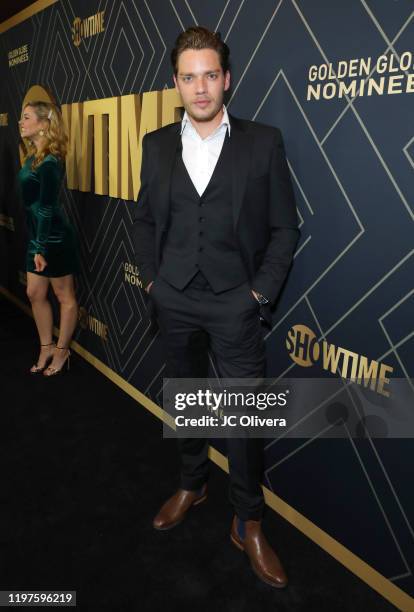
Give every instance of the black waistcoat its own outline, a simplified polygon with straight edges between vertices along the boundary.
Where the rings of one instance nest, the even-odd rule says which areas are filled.
[[[170,197],[170,215],[168,232],[163,250],[159,274],[172,285],[181,290],[187,285],[198,271],[202,272],[215,293],[235,287],[246,281],[248,276],[239,251],[233,226],[231,164],[231,149],[227,132],[222,150],[209,183],[200,197],[191,180],[182,158],[181,148],[178,149],[172,174]]]

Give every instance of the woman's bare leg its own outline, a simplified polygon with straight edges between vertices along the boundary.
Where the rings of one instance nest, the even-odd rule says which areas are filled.
[[[49,278],[29,272],[27,274],[27,294],[30,301],[34,318],[39,336],[40,345],[50,345],[48,346],[41,346],[39,357],[37,364],[37,368],[42,368],[53,353],[53,346],[50,346],[53,340],[53,318],[51,305],[47,298],[49,283]],[[36,371],[35,365],[31,371]]]
[[[50,279],[53,290],[60,304],[60,329],[57,347],[64,347],[64,350],[55,349],[52,363],[50,365],[51,368],[60,369],[66,360],[70,343],[78,320],[78,306],[76,298],[73,275],[66,275],[66,276]],[[48,369],[44,372],[48,375]]]

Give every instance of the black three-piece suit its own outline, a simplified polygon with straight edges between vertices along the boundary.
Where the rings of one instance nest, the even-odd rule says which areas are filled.
[[[149,295],[149,308],[156,313],[166,351],[167,377],[199,377],[194,371],[194,356],[190,349],[190,340],[199,329],[207,333],[219,376],[226,378],[262,378],[265,374],[265,349],[260,318],[271,324],[270,305],[276,301],[285,280],[299,235],[294,197],[281,134],[279,129],[230,117],[231,133],[227,133],[211,179],[201,196],[196,191],[182,159],[180,123],[172,124],[144,136],[141,175],[141,187],[134,213],[133,229],[136,261],[144,287],[154,280]],[[230,498],[240,519],[260,519],[263,509],[263,499],[260,483],[262,475],[262,442],[257,439],[227,439],[230,473]],[[182,461],[181,487],[190,490],[199,489],[208,477],[207,441],[202,439],[179,440]],[[269,299],[269,304],[260,305],[251,293],[251,288]]]

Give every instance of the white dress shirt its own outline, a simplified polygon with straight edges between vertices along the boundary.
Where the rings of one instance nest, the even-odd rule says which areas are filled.
[[[205,190],[211,178],[218,159],[219,158],[227,131],[230,137],[230,123],[226,107],[223,104],[223,116],[220,124],[213,133],[206,138],[202,139],[192,124],[186,112],[184,114],[181,125],[182,151],[182,158],[191,179],[200,197]]]

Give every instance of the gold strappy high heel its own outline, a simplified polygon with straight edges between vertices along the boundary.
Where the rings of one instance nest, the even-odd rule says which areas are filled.
[[[70,368],[70,358],[71,352],[68,347],[60,347],[56,345],[55,349],[63,350],[67,350],[68,352],[66,357],[65,360],[60,368],[54,368],[56,367],[50,365],[44,370],[43,375],[47,377],[54,376],[60,373],[63,373],[63,369],[66,363],[67,368],[68,372]]]
[[[47,357],[43,366],[39,366],[38,364],[34,364],[30,370],[29,369],[29,373],[34,375],[42,373],[47,367],[50,362],[51,362],[53,358],[53,354]],[[55,342],[51,341],[53,342],[46,344],[40,344],[41,347],[46,347],[50,346],[55,345]]]

